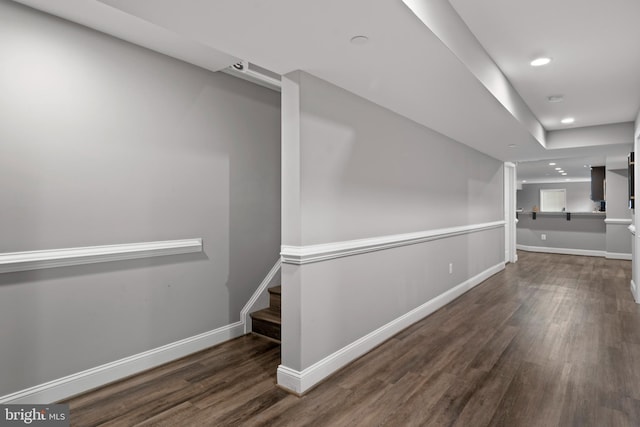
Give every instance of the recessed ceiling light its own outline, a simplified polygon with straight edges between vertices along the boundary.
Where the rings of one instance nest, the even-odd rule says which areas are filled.
[[[561,174],[564,176],[565,176],[568,174],[565,172]]]
[[[558,167],[557,167],[554,169],[559,171],[563,168]]]
[[[559,170],[558,172],[562,174],[566,174],[564,170]]]
[[[548,102],[553,103],[558,103],[563,101],[564,100],[563,95],[552,95],[547,97]]]
[[[522,180],[523,184],[524,183],[528,182],[526,180]]]
[[[549,163],[550,166],[554,166],[557,164],[554,162]]]
[[[575,119],[572,117],[568,117],[561,120],[562,125],[563,124],[571,124],[575,122]]]
[[[515,148],[518,146],[515,144],[510,144],[509,143],[508,148]]]
[[[352,37],[350,40],[351,43],[357,45],[363,45],[367,43],[369,39],[367,36],[362,35],[359,35]]]
[[[551,62],[551,58],[547,57],[539,57],[530,62],[530,65],[534,67],[537,67],[546,65],[550,63]]]
[[[569,177],[568,179],[567,177],[566,181],[570,181]]]

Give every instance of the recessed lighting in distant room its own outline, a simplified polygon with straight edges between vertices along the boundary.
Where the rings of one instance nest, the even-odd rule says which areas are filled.
[[[554,166],[557,164],[554,162],[549,163],[550,166]]]
[[[562,174],[566,174],[567,173],[563,170],[559,170],[558,172]]]
[[[554,169],[560,171],[562,168],[561,167],[557,167]]]
[[[558,103],[563,101],[564,99],[563,95],[552,95],[547,97],[548,102],[553,103]]]
[[[566,176],[568,174],[565,172],[560,175]]]
[[[572,117],[568,117],[561,120],[562,125],[563,124],[571,124],[575,122],[575,119]]]
[[[546,65],[550,63],[551,62],[551,58],[547,57],[540,57],[535,59],[530,62],[530,65],[534,67],[538,67]]]
[[[528,182],[526,180],[522,180],[523,184],[524,183]]]
[[[370,39],[366,36],[362,35],[359,35],[352,37],[350,40],[351,43],[355,45],[362,45],[366,44],[369,40]]]
[[[566,181],[570,181],[569,177],[568,179],[567,177]]]
[[[509,143],[508,148],[515,148],[518,146],[515,144],[510,144]]]

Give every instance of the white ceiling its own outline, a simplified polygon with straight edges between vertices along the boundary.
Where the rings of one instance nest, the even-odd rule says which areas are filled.
[[[612,146],[605,148],[601,147],[591,147],[584,150],[580,156],[550,158],[544,160],[519,162],[517,166],[517,178],[519,182],[525,181],[529,183],[552,182],[579,181],[590,181],[590,166],[607,166],[608,169],[626,169],[627,165],[627,156],[630,150],[628,144]],[[568,174],[565,176],[562,175],[555,169],[559,167]],[[552,166],[548,163],[556,163]]]
[[[561,118],[569,116],[575,117],[574,127],[633,121],[640,107],[640,0],[547,0],[525,1],[503,0],[449,0],[455,9],[547,130],[562,129],[568,127],[560,123]],[[548,66],[533,68],[528,63],[539,55],[554,58]],[[558,94],[565,95],[562,103],[549,103],[546,97]]]
[[[182,42],[189,41],[201,47],[200,58],[193,54],[187,61],[214,70],[241,58],[281,74],[302,69],[501,160],[516,161],[575,156],[575,150],[545,150],[532,134],[530,126],[503,99],[510,100],[535,122],[535,116],[549,129],[556,129],[558,117],[570,114],[576,117],[576,126],[634,120],[640,101],[640,52],[633,44],[640,40],[640,26],[632,22],[640,13],[640,1],[632,0],[539,0],[532,2],[501,0],[405,0],[431,9],[436,25],[427,26],[400,0],[270,0],[219,0],[208,2],[197,0],[55,0],[16,0],[31,6],[148,47],[149,29],[172,34]],[[141,34],[137,42],[134,25],[122,36],[122,26],[104,12],[124,14],[138,21]],[[538,53],[551,55],[555,60],[545,69],[532,69],[527,63]],[[566,101],[560,104],[547,104],[544,97],[556,93],[565,94]],[[370,40],[366,45],[357,46],[348,42],[354,35],[367,35]],[[507,82],[495,91],[487,81],[500,80],[503,72],[517,92]],[[449,8],[459,22],[447,15]]]

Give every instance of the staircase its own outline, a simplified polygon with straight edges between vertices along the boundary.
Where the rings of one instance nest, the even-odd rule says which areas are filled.
[[[268,289],[269,293],[270,306],[268,308],[251,313],[250,315],[252,319],[252,333],[280,343],[281,337],[281,285]]]

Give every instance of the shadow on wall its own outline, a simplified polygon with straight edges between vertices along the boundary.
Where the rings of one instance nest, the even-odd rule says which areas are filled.
[[[243,112],[230,110],[217,112],[227,124],[228,140],[221,143],[227,148],[229,177],[228,202],[228,233],[229,251],[228,278],[226,284],[229,297],[228,323],[238,322],[240,311],[279,258],[281,235],[281,189],[280,106],[279,97],[276,105],[273,101],[273,91],[252,85],[240,84],[225,86],[225,90],[231,90],[233,95],[255,100],[264,104],[262,108],[271,108],[271,114],[252,115],[251,127],[246,122]],[[263,139],[256,141],[255,128],[262,129],[271,133],[262,135]],[[279,124],[273,127],[274,122]]]

